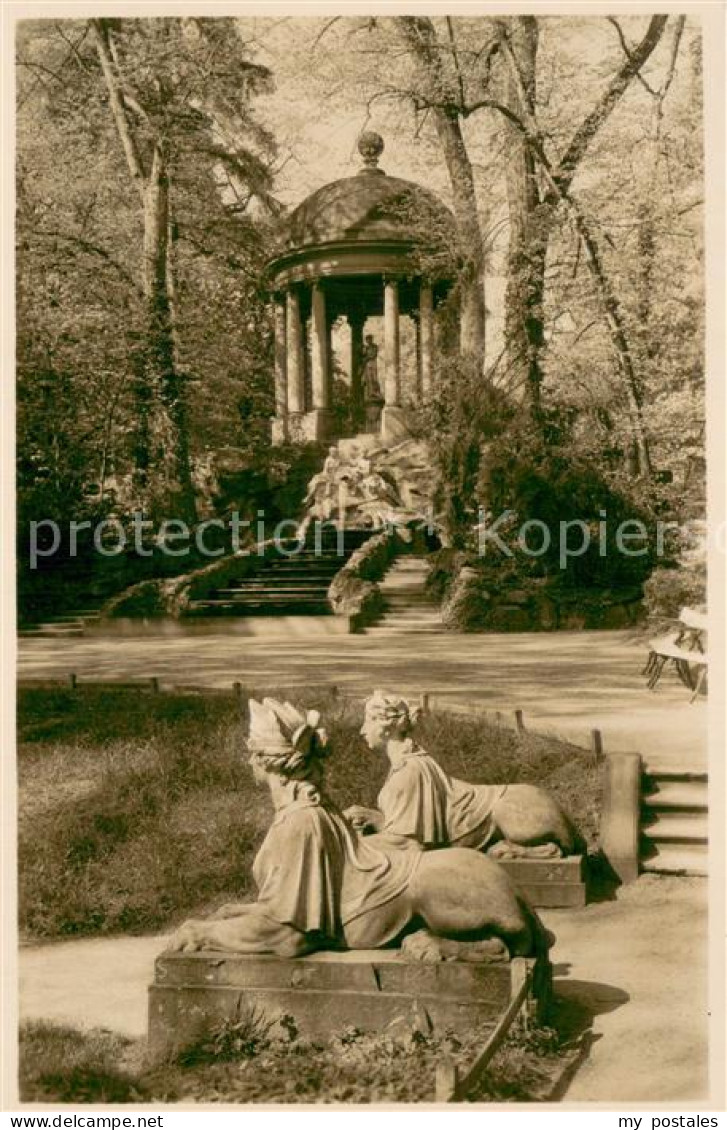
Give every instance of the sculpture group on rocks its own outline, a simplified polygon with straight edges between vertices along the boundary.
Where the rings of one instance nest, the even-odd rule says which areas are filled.
[[[174,935],[169,948],[185,952],[203,949],[297,957],[319,949],[371,949],[401,941],[402,952],[412,960],[436,961],[454,958],[497,961],[546,953],[550,939],[538,917],[496,862],[469,846],[451,846],[430,852],[409,828],[404,835],[388,829],[363,836],[326,796],[323,773],[330,746],[318,712],[300,713],[294,706],[267,698],[261,703],[251,700],[248,746],[254,780],[269,788],[275,815],[252,869],[259,896],[255,902],[227,904],[212,919],[187,921]],[[392,713],[392,702],[379,692],[368,702],[365,728],[370,742],[399,741],[403,707]]]
[[[332,445],[321,472],[311,478],[304,502],[305,517],[299,529],[299,536],[303,536],[312,522],[328,522],[333,520],[345,527],[354,528],[364,525],[370,528],[381,528],[406,509],[394,482],[388,479],[372,466],[372,460],[363,452],[352,452],[348,459],[343,459],[337,447]]]

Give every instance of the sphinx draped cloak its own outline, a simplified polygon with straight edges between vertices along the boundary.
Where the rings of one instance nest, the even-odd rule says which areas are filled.
[[[426,752],[408,740],[403,751],[392,768],[379,794],[377,804],[384,818],[382,831],[413,838],[426,847],[458,846],[484,850],[496,839],[497,829],[492,810],[506,789],[506,785],[471,784],[449,776]]]
[[[267,917],[306,933],[315,933],[345,945],[348,932],[374,938],[372,944],[383,945],[395,938],[409,922],[411,914],[405,894],[421,856],[421,847],[407,838],[384,834],[361,838],[341,815],[312,789],[277,812],[253,865],[253,875],[259,891],[256,907]],[[387,904],[387,914],[372,915]],[[367,923],[356,922],[368,915]]]

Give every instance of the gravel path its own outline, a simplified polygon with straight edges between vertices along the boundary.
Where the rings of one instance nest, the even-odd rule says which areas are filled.
[[[81,678],[115,680],[159,677],[162,683],[229,686],[237,679],[249,690],[334,684],[349,695],[367,695],[376,685],[410,694],[429,692],[435,706],[510,712],[519,707],[533,727],[588,745],[592,728],[602,729],[606,750],[640,751],[649,766],[694,771],[706,768],[706,700],[690,703],[688,692],[671,671],[663,677],[655,692],[647,691],[642,673],[646,652],[644,639],[626,631],[584,631],[580,632],[411,636],[390,637],[340,636],[297,638],[251,638],[224,634],[171,637],[20,639],[17,672],[22,679],[67,678],[72,671]]]
[[[593,1041],[588,1059],[582,1064],[564,1097],[567,1102],[637,1103],[692,1102],[707,1098],[706,908],[706,880],[645,876],[621,891],[616,901],[594,904],[580,911],[542,911],[543,918],[558,938],[553,953],[557,994],[568,1001],[570,1010],[592,1024]],[[146,1026],[146,989],[152,978],[154,958],[164,948],[165,936],[81,940],[23,948],[20,957],[20,1012],[24,1018],[41,1018],[83,1026],[101,1026],[132,1036],[143,1036]]]

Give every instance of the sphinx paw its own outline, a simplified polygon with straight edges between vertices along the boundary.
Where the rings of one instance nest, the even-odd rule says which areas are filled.
[[[173,935],[167,947],[167,951],[188,953],[203,949],[205,945],[205,924],[194,920],[188,920]]]
[[[553,841],[542,844],[529,846],[502,839],[488,849],[486,854],[491,858],[496,859],[545,859],[560,858],[563,854],[558,844]]]
[[[401,942],[401,953],[405,960],[414,962],[415,961],[431,964],[441,962],[444,958],[440,939],[437,938],[427,930],[420,930],[406,936]]]

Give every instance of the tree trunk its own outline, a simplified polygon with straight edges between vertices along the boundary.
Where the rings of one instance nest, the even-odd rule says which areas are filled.
[[[619,303],[604,270],[596,242],[570,189],[576,171],[591,142],[661,39],[669,17],[652,15],[645,35],[635,49],[625,48],[626,59],[595,106],[580,124],[555,169],[549,161],[538,125],[535,101],[535,83],[538,29],[537,17],[516,17],[501,25],[500,42],[509,66],[507,119],[514,117],[519,125],[512,124],[524,150],[528,150],[535,169],[539,167],[547,185],[541,199],[548,209],[544,211],[541,205],[525,216],[534,222],[534,251],[531,255],[533,270],[530,288],[513,286],[513,315],[518,300],[530,302],[530,310],[524,310],[526,330],[522,343],[530,346],[529,366],[523,376],[530,381],[531,405],[535,419],[540,417],[539,393],[540,357],[543,342],[542,325],[542,298],[547,244],[556,208],[564,203],[573,219],[592,275],[603,303],[605,317],[624,383],[637,462],[637,473],[651,475],[652,467],[643,416],[641,386],[635,370]],[[523,154],[522,172],[513,182],[513,189],[522,191],[528,180],[528,167]],[[536,183],[531,196],[531,204],[540,196]],[[512,361],[518,363],[519,351]]]
[[[478,211],[473,170],[462,133],[460,114],[454,104],[447,106],[441,105],[442,93],[449,83],[442,66],[442,51],[432,21],[426,17],[404,16],[394,20],[417,65],[424,98],[431,112],[447,168],[451,185],[462,265],[460,274],[461,306],[460,348],[462,353],[473,358],[480,369],[484,366],[485,346],[484,247]]]
[[[475,190],[473,171],[462,134],[460,121],[456,115],[437,110],[434,114],[436,128],[447,166],[452,190],[462,263],[460,277],[461,299],[460,346],[462,354],[471,357],[481,369],[484,363],[486,337],[484,283],[484,250]]]
[[[172,516],[191,521],[195,516],[189,461],[186,409],[181,380],[176,366],[172,302],[171,298],[173,289],[170,258],[170,205],[166,147],[163,141],[156,141],[144,194],[143,283],[147,317],[147,339],[145,347],[146,386],[153,392],[150,419],[142,424],[150,445],[150,465],[146,475],[146,484],[153,507],[163,510],[173,504],[177,512]]]
[[[110,108],[132,181],[139,192],[143,215],[142,287],[145,305],[144,337],[134,361],[137,422],[133,453],[135,467],[134,478],[142,507],[160,517],[171,516],[193,522],[196,518],[190,467],[188,430],[183,390],[175,359],[170,252],[170,193],[168,171],[168,146],[164,139],[156,138],[149,163],[145,159],[127,114],[128,95],[124,88],[111,29],[107,21],[95,18],[90,23],[109,98]]]
[[[584,217],[572,198],[568,197],[566,201],[577,230],[590,272],[599,293],[603,307],[606,321],[622,379],[632,437],[633,457],[633,470],[636,475],[651,476],[653,472],[649,443],[643,417],[643,392],[641,382],[637,376],[623,321],[620,305],[604,269],[597,244],[589,229]]]
[[[538,163],[526,134],[510,122],[506,122],[507,138],[506,181],[510,225],[505,303],[505,331],[507,346],[508,376],[511,387],[525,389],[531,419],[540,428],[542,421],[540,393],[543,373],[545,268],[548,243],[553,221],[553,209],[542,200],[538,182]],[[522,81],[519,89],[512,75],[508,76],[506,98],[508,108],[519,117],[522,113],[521,97],[526,97],[529,111],[534,113],[538,35],[537,19],[531,16],[513,17],[509,26],[509,39]]]

